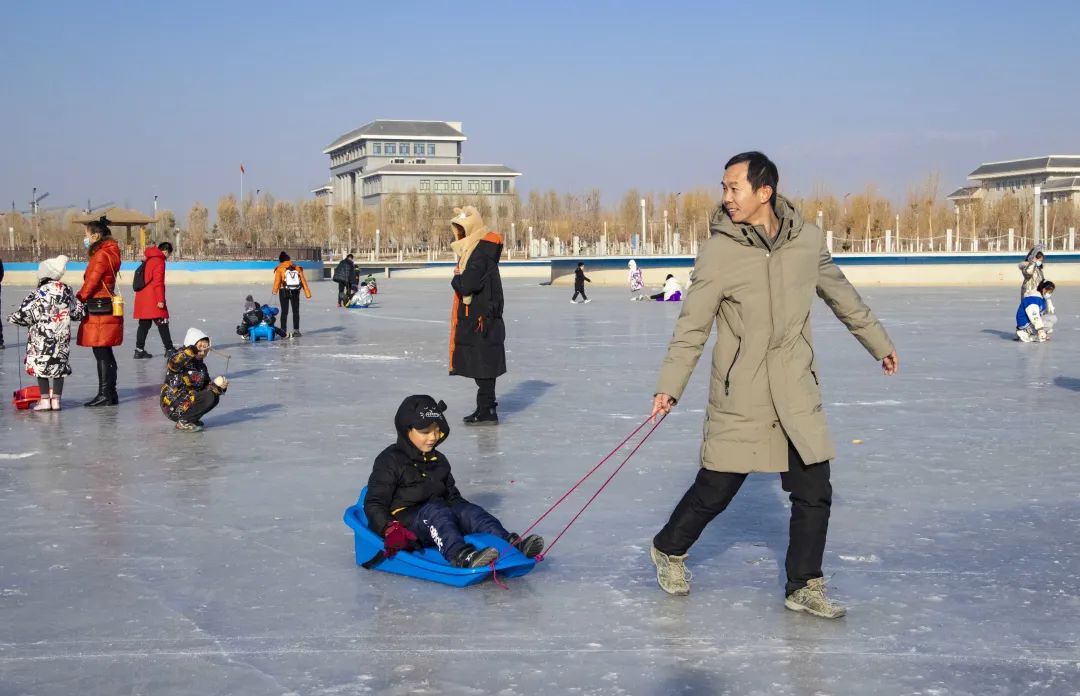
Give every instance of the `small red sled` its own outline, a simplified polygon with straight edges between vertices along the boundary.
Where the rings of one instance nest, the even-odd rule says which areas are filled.
[[[13,393],[12,402],[17,410],[26,410],[30,408],[41,399],[40,388],[36,385],[21,388]]]

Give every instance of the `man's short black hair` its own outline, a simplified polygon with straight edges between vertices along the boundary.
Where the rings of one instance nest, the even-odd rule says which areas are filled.
[[[582,262],[578,262],[578,267],[581,267],[585,264]]]
[[[346,256],[347,259],[352,259],[355,257],[351,253]]]
[[[748,163],[747,179],[755,191],[766,185],[771,187],[773,192],[769,203],[775,200],[779,178],[777,166],[765,155],[757,151],[749,151],[734,155],[725,165],[725,169],[744,162]]]
[[[157,248],[163,252],[170,254],[174,253],[173,252],[173,245],[166,241],[167,242],[162,242],[157,245]]]
[[[1048,290],[1052,292],[1056,289],[1056,285],[1052,281],[1044,280],[1037,285],[1037,291],[1041,293]]]

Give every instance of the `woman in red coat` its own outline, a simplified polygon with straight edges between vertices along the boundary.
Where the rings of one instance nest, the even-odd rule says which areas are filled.
[[[154,357],[145,348],[145,342],[152,324],[156,324],[167,357],[175,351],[171,336],[165,290],[165,271],[166,261],[173,251],[172,245],[168,242],[163,242],[155,246],[147,247],[144,252],[143,278],[145,283],[142,289],[135,292],[134,318],[138,320],[137,341],[134,355],[134,359],[148,359]]]
[[[121,256],[119,245],[112,238],[107,219],[103,218],[87,225],[87,236],[84,242],[89,251],[89,258],[82,288],[77,293],[78,299],[87,304],[87,313],[79,327],[77,345],[92,348],[97,364],[99,386],[97,395],[84,405],[90,407],[118,404],[118,397],[116,389],[117,363],[112,348],[123,343],[123,316],[112,316],[111,298],[116,293],[116,275],[120,268]]]

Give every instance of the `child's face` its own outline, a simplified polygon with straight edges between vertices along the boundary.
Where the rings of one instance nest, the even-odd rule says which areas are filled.
[[[421,452],[426,454],[432,451],[438,443],[442,434],[438,424],[433,423],[422,429],[411,428],[408,432],[408,437],[411,443]]]

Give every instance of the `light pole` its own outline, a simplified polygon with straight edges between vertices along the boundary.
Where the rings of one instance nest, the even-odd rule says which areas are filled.
[[[647,239],[646,216],[646,200],[643,198],[640,199],[641,219],[641,230],[642,248],[647,251]]]

